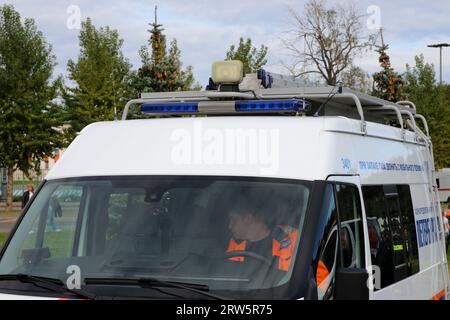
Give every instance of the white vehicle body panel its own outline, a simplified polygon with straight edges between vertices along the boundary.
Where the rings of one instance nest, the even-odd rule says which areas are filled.
[[[60,300],[60,299],[48,297],[36,296],[18,295],[14,294],[10,294],[0,293],[0,300]]]
[[[319,118],[279,117],[214,117],[210,118],[194,118],[135,120],[97,123],[86,127],[68,148],[46,177],[48,180],[61,178],[85,176],[126,175],[223,175],[272,177],[309,180],[324,179],[330,174],[361,173],[362,184],[404,180],[415,183],[426,182],[427,178],[423,171],[416,172],[397,170],[388,171],[369,169],[359,171],[359,161],[406,164],[423,166],[425,160],[426,148],[417,144],[403,143],[372,137],[364,137],[359,134],[357,121],[341,117]],[[208,146],[214,141],[223,141],[224,149],[236,152],[229,162],[225,155],[216,158],[208,156]],[[264,143],[272,133],[269,150],[254,150],[246,148],[250,140],[245,138],[256,132],[256,141]],[[380,130],[391,134],[392,138],[401,139],[396,129],[376,124],[368,124],[368,134],[379,135]],[[189,145],[187,149],[192,151],[188,161],[180,161],[177,157],[177,148],[184,142]],[[271,161],[250,161],[252,157],[259,158],[259,151]],[[241,150],[247,152],[241,164],[237,155]],[[350,160],[350,168],[343,167],[343,159]],[[230,133],[236,140],[224,138]],[[188,135],[187,139],[179,138],[182,134]],[[233,140],[229,149],[227,144],[228,140]],[[243,131],[247,136],[239,136]],[[411,132],[409,139],[413,141]],[[349,133],[336,132],[340,130]]]
[[[367,122],[367,135],[361,135],[360,121],[339,117],[234,117],[229,116],[118,121],[95,123],[85,128],[69,147],[47,176],[47,180],[75,177],[121,175],[198,175],[271,177],[307,180],[326,180],[329,175],[350,174],[359,176],[360,185],[383,184],[410,184],[416,223],[420,219],[433,218],[439,224],[438,202],[433,201],[430,171],[430,156],[426,146],[417,142],[416,135],[408,130],[403,142],[400,129],[371,122]],[[436,241],[419,249],[420,272],[410,277],[376,292],[370,292],[371,299],[429,299],[443,290],[447,290],[448,283],[442,251],[443,241],[442,232],[436,229]],[[371,261],[367,235],[367,227],[364,223],[366,251],[366,261]],[[260,148],[252,149],[248,141],[254,137]],[[236,153],[228,158],[222,151]],[[345,181],[345,178],[333,177],[337,181]],[[243,152],[246,157],[238,158]]]

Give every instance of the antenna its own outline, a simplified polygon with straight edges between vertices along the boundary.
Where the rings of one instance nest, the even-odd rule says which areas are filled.
[[[383,48],[385,46],[384,42],[383,33],[383,28],[380,27],[380,30],[381,42]]]
[[[157,5],[155,5],[155,25],[157,25]]]
[[[113,69],[111,74],[112,78],[113,92],[113,97],[114,113],[114,120],[118,120],[117,110],[116,105],[115,86],[115,79],[114,75],[115,69]]]

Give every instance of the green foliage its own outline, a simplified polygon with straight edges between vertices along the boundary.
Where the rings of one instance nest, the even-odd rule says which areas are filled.
[[[415,103],[418,113],[423,115],[427,120],[433,145],[434,151],[435,164],[437,168],[450,167],[450,86],[446,85],[439,85],[436,81],[434,67],[433,65],[425,62],[423,55],[415,56],[415,67],[406,66],[407,70],[405,76],[406,85],[404,90],[408,95],[408,99]]]
[[[123,41],[116,30],[112,30],[107,26],[96,29],[89,18],[83,24],[79,37],[80,53],[76,62],[69,60],[67,66],[69,74],[69,79],[75,83],[75,87],[64,87],[63,94],[68,114],[67,119],[71,126],[67,133],[70,140],[84,127],[92,122],[114,120],[114,107],[116,103],[118,115],[131,95],[126,79],[131,66],[121,51]]]
[[[63,136],[57,128],[61,126],[62,122],[63,111],[59,105],[54,102],[58,95],[58,88],[62,79],[52,80],[52,75],[55,64],[55,58],[52,54],[52,48],[45,40],[41,32],[37,28],[33,19],[25,19],[21,22],[20,14],[10,5],[2,5],[0,9],[0,167],[6,167],[11,171],[19,169],[27,173],[33,169],[39,172],[40,161],[47,156],[52,156],[55,149],[63,146]],[[12,181],[9,181],[9,198],[8,203],[10,203],[12,195]]]
[[[230,46],[230,48],[226,54],[226,60],[239,60],[243,62],[244,68],[244,73],[254,73],[263,66],[267,63],[267,57],[268,47],[262,45],[258,51],[255,47],[252,47],[252,42],[250,38],[248,38],[245,40],[241,37],[237,49],[234,44]]]
[[[6,240],[9,235],[9,233],[0,233],[0,249],[2,248]]]
[[[390,62],[390,58],[387,54],[388,45],[383,44],[376,50],[379,54],[379,63],[383,70],[377,73],[373,74],[374,84],[374,89],[372,94],[378,97],[389,101],[396,102],[402,100],[406,98],[403,91],[404,82],[401,76],[392,69]]]
[[[151,28],[148,32],[152,35],[149,40],[150,53],[148,47],[142,46],[139,52],[141,59],[142,65],[138,70],[131,73],[128,79],[128,82],[133,91],[135,97],[144,92],[161,92],[199,89],[199,85],[194,85],[194,80],[192,72],[192,67],[188,66],[186,70],[182,70],[181,53],[178,47],[176,39],[171,40],[168,52],[166,48],[166,39],[163,30],[162,25],[157,23],[155,18],[155,22],[150,24]]]

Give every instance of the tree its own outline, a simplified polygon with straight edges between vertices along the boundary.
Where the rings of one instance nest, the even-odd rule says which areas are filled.
[[[376,51],[379,53],[379,63],[383,70],[377,73],[373,74],[374,84],[373,90],[372,94],[380,98],[390,101],[395,102],[406,99],[403,89],[404,85],[404,82],[401,75],[394,71],[395,70],[391,67],[390,58],[386,52],[388,48],[388,45],[384,43],[382,32],[380,29],[381,41],[381,46],[378,46]]]
[[[121,52],[123,41],[116,30],[112,30],[107,26],[96,29],[89,17],[82,25],[79,37],[80,53],[76,62],[69,60],[67,66],[70,80],[75,83],[75,87],[65,87],[63,95],[68,114],[67,119],[71,126],[67,133],[70,141],[84,127],[92,122],[110,120],[114,120],[115,106],[119,109],[115,111],[120,113],[131,94],[126,79],[131,67],[128,61]]]
[[[61,117],[62,112],[60,107],[52,101],[57,97],[60,78],[51,81],[55,64],[55,56],[51,54],[52,49],[36,26],[33,19],[25,19],[22,23],[20,15],[11,5],[2,5],[0,9],[0,167],[6,167],[8,172],[7,199],[7,206],[12,207],[13,183],[13,174],[15,170],[22,170],[27,176],[31,169],[39,172],[41,160],[48,156],[52,156],[55,149],[61,147],[63,143],[62,133],[57,129],[62,123]]]
[[[433,144],[435,164],[437,168],[450,167],[450,100],[447,94],[448,87],[445,85],[439,85],[435,78],[434,65],[425,62],[423,55],[415,56],[415,66],[413,67],[406,65],[407,70],[405,76],[405,91],[408,95],[408,99],[415,103],[418,113],[423,115],[427,120],[429,127],[431,139]]]
[[[324,0],[309,0],[305,5],[303,13],[299,14],[291,8],[289,10],[294,28],[285,38],[281,39],[284,45],[294,60],[292,65],[285,65],[291,74],[297,77],[309,74],[318,74],[325,80],[328,85],[336,85],[340,80],[341,74],[352,65],[353,59],[372,46],[374,39],[374,35],[364,37],[361,21],[362,16],[351,4],[345,7],[338,5],[332,8],[326,8]]]
[[[186,70],[182,70],[181,53],[178,47],[176,39],[171,40],[168,52],[166,46],[166,38],[163,32],[162,25],[157,22],[156,7],[155,10],[155,21],[150,24],[151,28],[149,32],[151,35],[149,41],[149,46],[151,49],[151,54],[146,46],[142,46],[139,52],[141,59],[142,65],[138,70],[131,73],[128,82],[132,88],[135,96],[143,92],[161,92],[185,90],[200,89],[197,83],[194,87],[194,78],[192,72],[192,67],[188,66]]]
[[[232,44],[226,54],[226,60],[239,60],[243,62],[244,68],[244,73],[254,73],[263,66],[267,63],[267,59],[268,47],[262,45],[258,51],[255,47],[252,47],[252,42],[250,38],[248,38],[245,40],[241,37],[237,48]]]
[[[370,78],[368,74],[361,68],[357,66],[352,65],[342,72],[340,84],[345,87],[351,88],[351,89],[355,90],[369,94],[371,93],[371,87]]]

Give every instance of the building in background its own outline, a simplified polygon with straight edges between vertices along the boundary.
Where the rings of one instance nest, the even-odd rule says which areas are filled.
[[[39,181],[43,180],[43,179],[50,169],[54,166],[61,156],[64,150],[56,148],[53,153],[52,157],[47,157],[42,160],[40,164],[40,170],[41,172],[39,173],[35,171],[31,171],[29,172],[29,176],[27,177],[23,171],[17,170],[14,174],[14,181],[22,181],[26,180]]]

